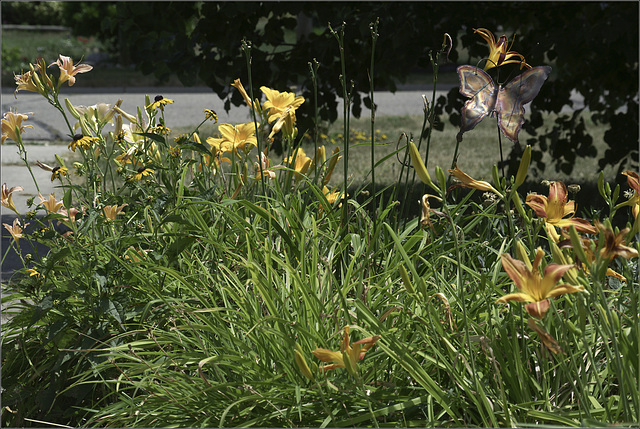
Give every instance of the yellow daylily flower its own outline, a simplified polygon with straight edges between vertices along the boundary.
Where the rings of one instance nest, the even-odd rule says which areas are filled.
[[[4,113],[3,118],[1,121],[1,137],[0,144],[4,144],[5,140],[8,138],[16,142],[22,141],[20,135],[28,128],[35,128],[31,125],[22,125],[22,122],[28,119],[28,114],[17,113],[15,108],[11,108],[9,112]]]
[[[298,148],[294,153],[292,157],[288,157],[283,160],[290,165],[292,164],[295,171],[295,175],[296,181],[301,179],[303,175],[307,172],[313,160],[307,156],[305,152],[302,148]]]
[[[0,201],[1,205],[8,208],[17,213],[18,213],[17,209],[12,199],[12,193],[18,191],[24,191],[24,189],[20,186],[9,188],[5,182],[1,188],[1,196]]]
[[[107,220],[115,220],[118,214],[124,214],[122,211],[123,208],[129,204],[126,204],[126,203],[119,206],[118,205],[114,205],[104,206],[103,209],[104,214]]]
[[[263,104],[263,110],[268,110],[268,122],[270,123],[278,119],[289,106],[294,110],[304,103],[305,99],[301,96],[295,96],[295,94],[290,92],[281,92],[269,88],[263,85],[260,89],[266,95],[267,99]]]
[[[294,108],[288,105],[284,110],[273,126],[268,138],[271,142],[273,140],[273,136],[279,132],[282,129],[285,137],[289,139],[294,139],[297,134],[297,128],[295,128],[296,117]]]
[[[92,70],[94,68],[92,66],[85,64],[78,64],[74,66],[72,58],[63,55],[59,55],[59,59],[55,62],[52,63],[48,66],[50,67],[55,64],[59,67],[60,72],[60,76],[58,81],[58,85],[68,81],[68,86],[73,86],[76,80],[75,75],[79,73],[85,73]]]
[[[473,189],[476,189],[487,192],[491,192],[497,195],[501,198],[504,196],[486,181],[479,181],[472,178],[465,173],[457,167],[457,164],[454,164],[454,170],[449,169],[448,172],[458,179],[461,183],[452,187],[460,186]]]
[[[257,146],[257,139],[255,135],[256,125],[252,122],[245,123],[236,126],[226,123],[219,124],[218,130],[222,137],[220,138],[214,138],[210,137],[206,140],[209,145],[221,152],[229,152],[233,150],[237,151],[239,149],[247,153],[252,149],[250,148]]]
[[[256,106],[256,111],[260,116],[261,110],[259,102],[257,99],[252,103],[250,98],[243,85],[242,84],[240,79],[235,79],[231,85],[239,91],[243,98],[246,104],[252,109]]]
[[[12,225],[4,224],[3,222],[3,225],[9,232],[17,244],[22,235],[23,229],[24,228],[28,225],[28,223],[22,226],[20,225],[19,220],[18,218],[15,218]]]
[[[574,265],[562,265],[553,263],[546,265],[542,277],[538,268],[544,254],[542,249],[538,248],[533,262],[529,265],[529,261],[524,262],[513,258],[508,254],[504,253],[500,256],[504,270],[513,281],[520,292],[508,294],[498,299],[495,303],[502,303],[510,301],[529,302],[525,307],[526,311],[533,317],[542,318],[550,307],[549,299],[563,294],[584,291],[583,287],[566,284],[556,285],[568,270],[573,269]]]
[[[577,231],[585,233],[594,234],[597,232],[595,227],[588,221],[584,219],[570,217],[565,219],[565,216],[575,214],[575,201],[567,199],[567,189],[563,182],[551,182],[549,186],[549,197],[538,195],[527,195],[526,202],[535,212],[537,216],[543,218],[547,224],[557,227],[568,227],[573,224]],[[547,229],[557,243],[557,232],[552,228]]]
[[[345,326],[343,340],[340,347],[340,351],[333,351],[322,348],[317,348],[311,352],[322,362],[333,362],[332,364],[321,367],[324,371],[332,370],[338,368],[345,368],[353,375],[357,370],[357,362],[363,359],[366,352],[373,347],[381,336],[374,336],[363,339],[350,344],[349,335],[349,326]]]
[[[523,67],[530,68],[532,67],[524,61],[524,56],[514,51],[509,50],[512,45],[508,47],[506,35],[500,36],[497,43],[493,34],[485,28],[481,28],[472,30],[477,33],[488,43],[490,52],[485,65],[484,70],[488,70],[491,68],[498,67],[505,64],[514,63],[520,64],[520,69],[525,68]]]
[[[154,98],[154,102],[144,108],[147,110],[154,110],[158,108],[163,109],[165,105],[174,103],[173,102],[173,101],[174,100],[165,98],[161,95],[156,95]]]

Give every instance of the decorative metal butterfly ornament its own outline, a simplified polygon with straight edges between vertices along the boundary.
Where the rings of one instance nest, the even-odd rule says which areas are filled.
[[[460,93],[468,98],[462,110],[461,129],[457,136],[458,143],[462,140],[462,134],[474,128],[485,116],[497,113],[499,127],[505,136],[514,142],[518,142],[518,134],[524,122],[524,109],[523,105],[531,101],[536,97],[551,71],[551,67],[546,66],[536,67],[527,70],[512,80],[504,86],[495,84],[490,76],[480,68],[469,65],[461,65],[457,70],[460,81]]]

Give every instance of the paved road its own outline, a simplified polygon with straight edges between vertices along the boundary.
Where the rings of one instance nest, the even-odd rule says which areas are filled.
[[[100,103],[114,104],[119,98],[123,99],[122,108],[127,112],[135,115],[138,106],[144,106],[145,94],[149,94],[152,99],[159,94],[174,100],[174,104],[165,110],[165,119],[170,128],[195,126],[204,118],[203,109],[207,108],[215,110],[218,115],[219,123],[230,123],[234,124],[251,121],[250,112],[246,106],[232,107],[228,113],[224,109],[224,102],[208,88],[74,88],[64,87],[60,98],[62,103],[67,97],[75,107],[81,105],[88,106]],[[52,143],[67,140],[69,132],[61,114],[40,95],[22,90],[15,99],[11,88],[5,88],[2,93],[2,113],[14,108],[21,113],[33,112],[27,123],[33,125],[35,129],[27,129],[22,138],[28,146],[27,156],[31,164],[38,160],[45,163],[55,163],[55,153],[66,157],[70,154],[65,144],[57,146]],[[23,162],[19,159],[15,146],[8,143],[1,147],[2,169],[0,183],[7,183],[9,187],[19,185],[25,188],[25,192],[15,192],[14,199],[16,205],[22,213],[26,212],[26,199],[38,196],[36,188]],[[394,94],[387,92],[378,92],[373,96],[378,107],[377,116],[422,115],[422,93],[431,94],[431,89],[425,87],[425,91],[413,90],[398,91]],[[33,171],[44,196],[56,190],[49,180],[50,174],[36,167]],[[437,92],[438,96],[446,93],[452,87],[450,85]],[[363,116],[369,114],[367,109],[363,107]],[[340,99],[338,112],[342,112],[342,104]]]

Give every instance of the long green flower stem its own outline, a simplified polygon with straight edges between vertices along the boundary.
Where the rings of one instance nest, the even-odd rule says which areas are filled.
[[[348,186],[348,173],[349,151],[350,139],[349,139],[350,105],[351,100],[350,96],[350,92],[347,88],[346,70],[344,46],[344,30],[346,23],[343,22],[340,28],[340,32],[335,31],[329,24],[329,29],[336,39],[338,43],[339,47],[341,66],[341,73],[340,80],[342,85],[344,102],[343,107],[343,121],[344,151],[345,154],[343,164],[344,169],[343,188],[344,195],[346,201],[346,197]],[[348,204],[345,202],[342,207],[342,215],[341,222],[342,238],[346,235]]]
[[[373,224],[375,229],[377,222],[376,186],[375,173],[375,120],[376,106],[374,100],[374,81],[375,49],[378,36],[379,17],[375,23],[370,24],[371,37],[372,41],[371,58],[369,77],[370,81],[371,122],[371,170],[372,190],[371,194],[372,200]]]
[[[255,99],[253,90],[251,66],[251,43],[243,39],[241,48],[245,56],[248,78],[249,93],[252,104]],[[250,106],[252,117],[254,124],[257,143],[258,156],[260,157],[262,152],[261,137],[258,131],[258,124],[254,106]],[[266,192],[265,179],[261,159],[259,158],[258,162],[260,171],[261,179],[262,194],[266,196]]]

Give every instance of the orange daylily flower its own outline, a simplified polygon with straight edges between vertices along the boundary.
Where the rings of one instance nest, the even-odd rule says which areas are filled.
[[[454,185],[449,189],[451,189],[457,186],[481,190],[487,192],[492,192],[501,198],[504,196],[486,181],[479,181],[472,178],[458,168],[456,163],[454,165],[455,168],[453,170],[449,169],[448,172],[461,181],[462,184]]]
[[[542,276],[540,275],[539,266],[544,254],[542,249],[538,248],[533,262],[516,260],[506,253],[501,254],[501,259],[504,270],[513,281],[520,292],[508,294],[498,299],[495,303],[503,303],[508,301],[529,302],[525,307],[526,311],[533,317],[542,318],[550,307],[549,299],[564,294],[577,292],[585,290],[582,286],[575,286],[567,284],[556,285],[568,270],[573,269],[574,265],[563,265],[552,263],[547,265]]]
[[[532,67],[524,61],[524,56],[514,51],[509,50],[513,43],[508,48],[506,35],[499,36],[497,43],[494,36],[489,30],[482,28],[474,29],[474,33],[478,33],[489,45],[490,53],[485,65],[484,70],[488,70],[491,68],[498,67],[505,64],[514,63],[520,64],[520,69],[525,68],[523,67],[530,68]]]
[[[597,232],[595,227],[588,221],[584,219],[570,217],[565,219],[565,216],[575,214],[575,201],[571,200],[567,201],[567,189],[563,182],[552,182],[549,186],[549,197],[538,195],[528,195],[526,199],[526,204],[530,206],[535,212],[540,217],[549,225],[557,227],[567,227],[574,225],[577,231],[585,233],[594,234]],[[553,228],[549,228],[548,230],[552,236],[557,238],[557,234]]]
[[[94,68],[92,66],[85,64],[78,64],[74,66],[72,58],[67,56],[59,55],[59,59],[55,62],[52,63],[48,66],[50,67],[55,64],[59,67],[60,75],[58,85],[68,81],[68,86],[73,86],[76,80],[75,75],[79,73],[85,73],[92,70]]]
[[[311,352],[322,362],[334,362],[332,364],[321,367],[324,371],[331,370],[338,368],[344,368],[354,375],[357,370],[357,362],[363,359],[366,352],[373,347],[380,337],[379,335],[363,339],[350,344],[349,335],[349,326],[345,326],[343,340],[340,347],[340,351],[333,351],[322,348],[317,348]]]
[[[600,254],[603,259],[612,260],[617,256],[627,259],[638,257],[638,251],[624,244],[624,237],[629,233],[629,228],[626,228],[620,231],[616,234],[610,227],[603,224],[597,221],[595,223],[598,230],[604,233],[604,245],[600,250]]]

